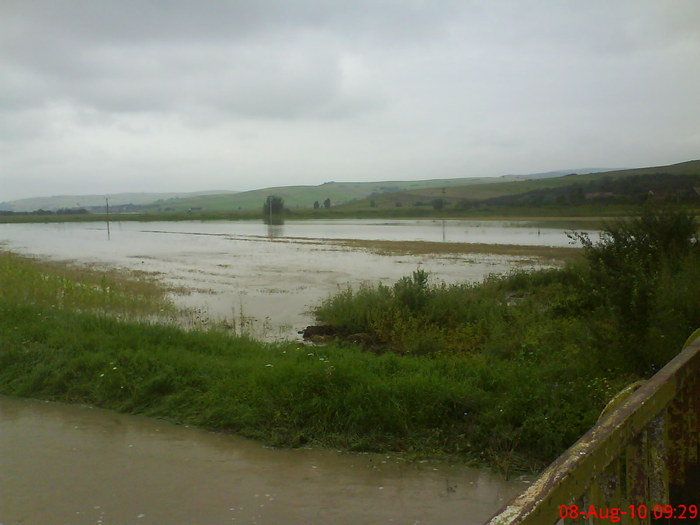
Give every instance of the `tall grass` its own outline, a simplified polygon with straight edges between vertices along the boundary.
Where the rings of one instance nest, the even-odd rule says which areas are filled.
[[[233,431],[283,447],[309,444],[361,451],[399,451],[415,457],[450,456],[466,461],[495,463],[505,454],[523,468],[532,467],[550,459],[593,422],[606,398],[595,382],[574,382],[567,374],[567,367],[545,366],[534,379],[518,360],[454,359],[427,359],[389,353],[379,356],[351,347],[309,347],[294,343],[268,345],[214,331],[205,332],[185,331],[169,326],[120,321],[96,314],[18,304],[0,301],[0,393],[90,404],[130,413],[144,414],[214,429]]]
[[[695,218],[683,211],[648,209],[639,218],[619,221],[606,226],[600,241],[593,243],[585,235],[573,234],[584,246],[584,259],[568,263],[564,268],[528,272],[520,271],[504,276],[492,276],[479,284],[432,284],[420,269],[391,286],[369,285],[356,290],[349,289],[326,299],[315,311],[318,321],[336,326],[341,333],[366,332],[381,344],[382,348],[412,355],[476,355],[514,357],[529,347],[548,355],[557,356],[562,345],[586,350],[580,360],[570,353],[590,373],[612,369],[618,374],[651,375],[673,356],[690,332],[700,325],[700,248]]]
[[[695,219],[683,211],[650,209],[637,219],[619,221],[606,226],[601,241],[592,243],[583,235],[584,258],[560,268],[489,277],[479,285],[433,283],[419,270],[390,286],[378,285],[346,290],[326,299],[315,311],[319,321],[336,326],[339,332],[367,332],[385,350],[401,355],[421,356],[424,362],[457,362],[487,401],[474,410],[479,413],[477,434],[484,432],[476,441],[498,463],[507,462],[520,451],[530,457],[550,457],[572,443],[595,420],[594,414],[621,386],[641,378],[650,377],[679,352],[685,340],[700,324],[700,246]]]
[[[6,251],[0,251],[0,299],[17,304],[29,304],[107,313],[131,319],[146,316],[162,316],[176,310],[167,297],[168,290],[159,285],[145,273],[113,270],[99,270],[56,262],[44,261]]]

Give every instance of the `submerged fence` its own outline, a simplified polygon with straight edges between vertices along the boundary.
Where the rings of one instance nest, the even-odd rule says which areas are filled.
[[[631,524],[680,523],[687,525],[700,522],[700,462],[698,457],[700,434],[700,335],[684,348],[685,349],[649,380],[617,399],[617,405],[606,409],[596,425],[546,469],[528,489],[509,503],[487,523],[491,525],[521,524],[544,525],[559,523],[627,523]]]

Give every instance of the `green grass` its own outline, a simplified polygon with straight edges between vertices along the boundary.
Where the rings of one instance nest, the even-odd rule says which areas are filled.
[[[133,319],[143,317],[164,317],[175,312],[174,306],[167,298],[168,290],[157,284],[147,273],[110,270],[100,270],[35,259],[10,252],[0,250],[0,298],[8,303],[37,305],[41,306],[107,313],[124,318]]]
[[[573,381],[565,366],[542,369],[535,379],[517,361],[476,359],[427,359],[389,354],[377,356],[356,348],[331,346],[316,348],[295,344],[267,345],[217,332],[187,332],[173,327],[120,321],[104,316],[0,302],[0,393],[88,404],[130,413],[143,414],[224,431],[232,431],[279,446],[317,445],[359,451],[395,451],[415,457],[446,456],[474,462],[497,462],[505,455],[521,468],[533,467],[551,458],[593,422],[610,392],[600,390],[598,381]],[[588,400],[573,407],[576,399]]]

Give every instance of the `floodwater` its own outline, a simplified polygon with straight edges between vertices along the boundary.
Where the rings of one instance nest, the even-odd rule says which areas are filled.
[[[383,455],[343,454],[326,450],[276,450],[238,437],[171,425],[160,421],[94,409],[0,396],[0,525],[29,524],[75,525],[88,524],[354,524],[375,523],[466,524],[481,523],[527,485],[524,481],[507,481],[488,472],[434,462],[406,463]],[[53,259],[147,271],[168,285],[187,288],[192,293],[172,296],[177,304],[196,309],[201,319],[226,319],[263,340],[298,337],[296,331],[313,322],[309,309],[334,291],[366,282],[389,284],[420,267],[442,282],[477,281],[489,273],[504,273],[516,266],[540,264],[522,257],[473,254],[404,256],[382,255],[345,247],[322,239],[414,240],[567,246],[566,230],[533,224],[466,221],[368,221],[347,220],[291,222],[268,226],[260,222],[224,222],[112,223],[108,240],[105,223],[29,224],[0,224],[0,242],[6,249]]]
[[[321,221],[288,221],[281,225],[267,225],[259,221],[116,222],[111,224],[108,238],[105,223],[0,224],[0,242],[10,249],[21,253],[151,272],[167,285],[186,288],[190,293],[172,295],[177,305],[192,309],[189,322],[221,321],[259,339],[274,340],[296,338],[299,330],[314,322],[310,309],[331,294],[349,286],[355,288],[364,283],[392,283],[420,267],[431,273],[433,279],[449,283],[480,280],[489,273],[505,273],[518,266],[533,266],[539,263],[525,257],[487,254],[441,255],[380,255],[335,244],[327,239],[412,240],[555,246],[567,246],[566,228],[548,228],[533,222],[405,220],[325,220]]]
[[[434,462],[407,463],[377,454],[343,454],[332,451],[272,449],[238,437],[178,426],[147,418],[122,415],[98,409],[0,396],[0,525],[31,524],[71,525],[94,524],[261,524],[476,524],[485,521],[512,497],[527,487],[527,480],[506,481],[486,471]]]

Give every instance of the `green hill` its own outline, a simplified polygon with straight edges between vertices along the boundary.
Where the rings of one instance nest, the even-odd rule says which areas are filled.
[[[347,182],[329,182],[319,185],[305,185],[274,187],[242,192],[150,193],[132,193],[108,195],[111,206],[135,205],[128,211],[159,212],[182,212],[189,211],[218,212],[231,212],[260,209],[268,195],[283,197],[287,209],[312,209],[316,200],[321,204],[329,198],[333,207],[339,211],[346,210],[351,213],[358,210],[404,207],[430,207],[434,199],[443,198],[448,206],[485,201],[534,192],[577,185],[582,186],[608,178],[612,180],[624,177],[664,174],[673,175],[700,175],[700,159],[671,165],[611,171],[591,170],[573,170],[522,175],[507,175],[500,177],[488,177],[439,179],[411,181]],[[104,205],[105,195],[83,195],[36,198],[0,203],[0,211],[27,212],[41,209],[53,211],[63,208],[85,207],[94,211]]]
[[[572,172],[568,170],[524,175],[507,175],[499,177],[482,177],[404,181],[356,182],[338,182],[332,181],[319,185],[303,185],[266,188],[224,195],[214,195],[166,199],[144,206],[142,211],[153,212],[179,212],[191,210],[217,211],[255,210],[260,209],[268,195],[283,197],[287,209],[311,209],[317,200],[321,205],[326,199],[330,199],[333,206],[344,205],[351,208],[357,203],[363,208],[368,206],[371,199],[381,198],[385,195],[396,195],[406,192],[412,195],[439,195],[443,189],[460,188],[456,193],[465,192],[464,188],[500,186],[507,183],[526,184],[533,179],[555,177]],[[415,197],[409,197],[408,201],[414,202]],[[497,191],[492,195],[501,195]],[[580,173],[585,170],[574,170]],[[392,201],[390,197],[386,202]]]
[[[286,208],[313,208],[315,200],[322,204],[327,198],[334,205],[365,199],[371,195],[430,188],[438,188],[454,186],[466,186],[474,184],[487,185],[501,183],[505,180],[514,180],[514,176],[504,178],[467,178],[412,181],[353,182],[329,182],[314,186],[308,185],[273,187],[231,194],[199,196],[187,198],[181,197],[159,201],[143,207],[143,211],[186,211],[191,209],[213,211],[249,210],[261,208],[267,196],[272,195],[283,197]]]
[[[145,193],[128,193],[93,195],[68,195],[41,197],[27,198],[4,202],[0,202],[0,210],[16,212],[29,212],[41,209],[49,211],[55,211],[61,209],[105,207],[105,197],[109,197],[110,206],[139,205],[149,204],[159,199],[184,198],[189,198],[206,194],[215,193],[226,194],[226,191],[212,192],[182,193],[175,192]]]
[[[584,174],[571,174],[557,177],[541,178],[520,178],[516,180],[496,179],[499,183],[443,186],[405,190],[377,195],[348,204],[344,208],[350,209],[383,208],[401,206],[429,206],[436,198],[442,198],[450,204],[455,204],[465,201],[483,201],[541,190],[565,187],[577,184],[582,185],[607,178],[613,180],[626,177],[660,174],[671,175],[700,175],[700,159],[671,165],[599,172]]]

